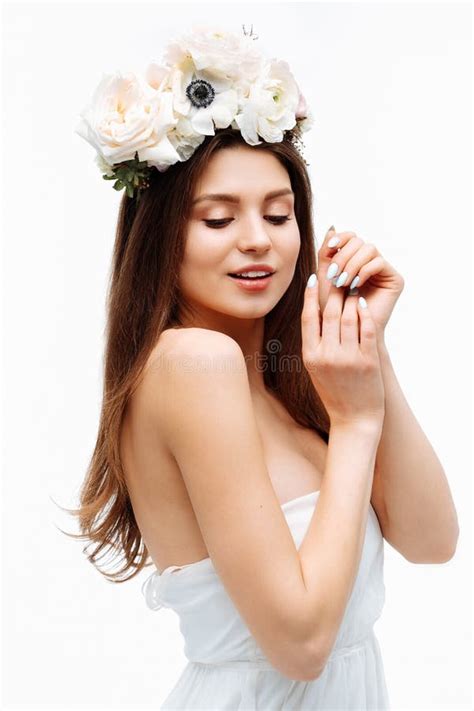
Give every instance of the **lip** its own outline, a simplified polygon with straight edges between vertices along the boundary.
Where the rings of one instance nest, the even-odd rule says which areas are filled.
[[[274,273],[267,277],[250,280],[249,279],[232,277],[228,275],[231,280],[239,287],[249,292],[259,292],[265,290],[269,285],[274,275]]]
[[[264,271],[274,273],[275,269],[271,266],[267,264],[263,263],[257,263],[253,264],[249,264],[239,269],[233,271],[232,273],[239,273],[251,271]]]

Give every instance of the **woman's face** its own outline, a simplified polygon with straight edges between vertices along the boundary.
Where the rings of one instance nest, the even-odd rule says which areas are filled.
[[[215,318],[224,315],[240,319],[255,319],[263,317],[278,303],[292,281],[300,248],[300,235],[294,212],[294,198],[288,173],[276,158],[270,154],[241,146],[221,150],[214,154],[196,187],[185,237],[185,252],[180,271],[180,287],[183,300],[204,323],[214,323]],[[248,290],[228,274],[255,263],[265,263],[276,273],[265,281],[265,288],[261,290]],[[235,199],[201,199],[210,194],[230,194]],[[266,197],[274,191],[287,192],[276,197]]]

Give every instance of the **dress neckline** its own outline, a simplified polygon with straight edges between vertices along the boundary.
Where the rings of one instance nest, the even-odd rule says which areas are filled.
[[[150,577],[156,576],[160,578],[165,573],[170,573],[178,569],[193,568],[197,566],[201,566],[204,564],[212,564],[211,557],[207,557],[200,560],[179,566],[177,565],[171,565],[161,571],[156,570]],[[320,490],[315,490],[287,501],[280,505],[281,509],[283,510],[292,505],[307,498],[319,496]]]
[[[310,497],[319,495],[320,491],[321,490],[315,490],[303,495],[299,496],[287,501],[282,504],[280,504],[281,508],[284,508],[303,499]]]

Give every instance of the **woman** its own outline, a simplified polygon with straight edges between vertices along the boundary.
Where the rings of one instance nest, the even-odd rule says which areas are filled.
[[[380,649],[372,628],[384,605],[383,536],[401,550],[408,540],[391,511],[397,510],[385,494],[383,474],[376,467],[387,411],[386,382],[393,391],[393,381],[384,375],[383,330],[404,281],[376,251],[352,233],[329,230],[316,261],[310,180],[296,143],[301,134],[295,121],[281,132],[281,140],[250,142],[248,104],[239,100],[232,123],[204,136],[186,134],[189,150],[166,166],[162,135],[158,170],[148,170],[153,150],[146,146],[128,161],[108,160],[106,177],[126,189],[119,216],[108,305],[103,406],[97,443],[81,494],[80,520],[82,535],[97,544],[89,559],[95,564],[104,548],[117,550],[125,563],[111,580],[131,579],[152,559],[157,569],[144,581],[143,592],[150,608],[170,607],[179,614],[188,663],[161,708],[200,709],[386,709],[389,703]],[[446,480],[436,471],[439,485],[436,537],[421,537],[412,555],[439,562],[450,558],[457,537],[455,515]],[[170,48],[167,59],[184,63],[203,55],[203,42],[216,67],[214,49],[224,54],[228,79],[236,46],[260,66],[246,37],[243,46],[231,35],[223,53],[222,33],[195,35]],[[210,116],[196,118],[197,111],[214,106],[213,122],[223,113],[217,102],[227,89],[202,62],[185,92],[195,110],[193,127]],[[161,72],[155,87],[177,86]],[[294,94],[294,117],[301,109],[301,98]],[[357,283],[368,299],[358,299]],[[245,95],[238,81],[237,97]]]

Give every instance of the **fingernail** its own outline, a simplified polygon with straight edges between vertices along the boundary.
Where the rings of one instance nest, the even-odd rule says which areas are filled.
[[[328,247],[333,247],[337,245],[340,241],[340,238],[336,236],[334,236],[327,242]]]
[[[338,269],[339,268],[337,263],[333,262],[329,267],[327,271],[326,278],[329,280],[333,278],[337,273]]]
[[[362,308],[367,308],[367,303],[364,297],[360,296],[359,299],[359,303]]]
[[[351,289],[356,287],[358,284],[360,280],[360,277],[358,276],[356,276],[352,281],[350,285],[350,287]]]
[[[348,276],[348,273],[344,271],[343,271],[338,278],[336,283],[336,287],[341,287],[345,282]]]
[[[307,287],[309,287],[310,288],[315,286],[317,282],[317,277],[315,273],[312,273],[309,278],[307,282]]]
[[[334,226],[333,225],[328,229],[327,233],[328,231],[328,233],[332,231],[334,232],[336,231]]]

